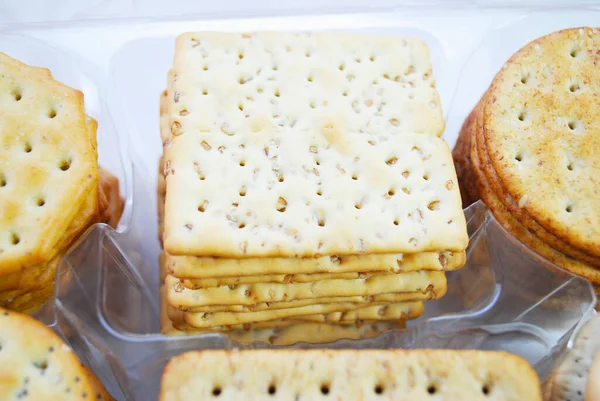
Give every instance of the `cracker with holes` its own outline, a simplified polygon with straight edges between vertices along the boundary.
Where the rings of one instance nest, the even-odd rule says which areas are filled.
[[[175,276],[182,278],[189,278],[190,285],[205,287],[212,286],[202,284],[205,280],[216,279],[224,281],[228,279],[236,280],[240,283],[250,283],[254,280],[262,280],[256,282],[307,282],[330,278],[352,278],[354,274],[363,277],[373,274],[410,272],[419,270],[448,271],[455,270],[463,266],[466,260],[466,252],[432,252],[397,254],[376,254],[327,256],[316,258],[253,258],[233,259],[204,257],[164,255],[168,271]],[[237,284],[228,282],[222,284]]]
[[[0,301],[53,284],[54,276],[63,256],[63,252],[92,224],[98,222],[104,222],[114,227],[119,220],[123,202],[118,193],[119,189],[118,180],[109,172],[103,169],[98,190],[91,190],[83,206],[79,211],[76,217],[71,223],[58,246],[62,251],[48,262],[38,265],[28,267],[20,271],[2,275],[0,281]],[[99,205],[101,197],[106,199],[105,205]],[[105,196],[105,192],[110,193],[110,200]]]
[[[403,302],[401,303],[374,305],[357,308],[351,305],[341,303],[337,305],[316,305],[300,308],[297,313],[289,310],[279,310],[276,318],[265,313],[229,315],[218,314],[214,319],[210,317],[207,325],[194,323],[196,316],[191,316],[171,307],[167,307],[166,314],[176,328],[181,329],[228,332],[240,330],[254,330],[289,327],[306,322],[315,322],[339,325],[354,325],[373,324],[383,321],[404,322],[410,319],[415,319],[423,313],[423,302]]]
[[[470,162],[472,166],[472,173],[477,182],[478,192],[481,196],[481,198],[493,213],[498,222],[504,226],[509,232],[530,248],[548,260],[568,270],[577,274],[583,275],[594,280],[595,276],[600,276],[596,269],[591,266],[570,257],[558,251],[547,244],[525,227],[516,217],[512,215],[506,204],[495,191],[484,172],[483,165],[486,161],[481,159],[475,136],[479,127],[473,128],[468,134],[473,136],[472,144],[476,144],[470,148]],[[476,108],[472,113],[478,113],[479,108]],[[474,120],[479,122],[480,118]]]
[[[544,390],[546,401],[584,401],[588,373],[593,364],[594,356],[600,349],[600,316],[595,316],[582,327],[575,340],[573,348],[567,351],[564,358],[555,369],[547,383]]]
[[[451,156],[444,142],[436,138],[444,124],[438,106],[433,117],[430,102],[438,102],[426,47],[418,40],[338,34],[290,34],[272,33],[242,34],[192,33],[178,37],[174,64],[170,74],[168,113],[172,133],[165,145],[165,171],[167,183],[164,242],[167,253],[233,258],[407,252],[411,253],[435,250],[463,251],[466,246],[467,238]],[[377,111],[376,106],[362,112],[355,103],[372,103],[369,90],[378,88],[387,108]],[[256,71],[276,63],[276,73],[266,71],[259,77]],[[209,83],[214,85],[206,96],[195,88]],[[318,109],[310,107],[313,100],[328,104]],[[418,127],[436,121],[438,129]],[[264,81],[268,87],[251,89]],[[361,60],[349,66],[347,59]],[[244,98],[250,105],[238,104]],[[181,197],[184,187],[189,196]]]
[[[596,401],[600,400],[600,350],[596,352],[593,361],[592,366],[589,372],[587,382],[585,395],[586,395],[585,401]]]
[[[524,211],[546,230],[569,245],[592,256],[600,257],[600,201],[600,191],[594,181],[600,171],[600,159],[597,154],[600,147],[600,140],[597,135],[600,110],[596,95],[600,89],[598,65],[600,58],[600,29],[578,28],[557,32],[539,39],[519,51],[495,78],[488,95],[497,99],[493,107],[485,107],[483,130],[491,161],[506,191]]]
[[[91,400],[95,393],[93,385],[89,381],[85,368],[81,364],[74,352],[52,331],[39,322],[25,315],[5,310],[0,308],[0,399],[9,401],[25,399],[38,400]]]
[[[453,270],[463,266],[466,257],[464,252],[430,252],[414,254],[389,254],[324,256],[320,258],[255,258],[233,259],[165,254],[167,266],[171,274],[180,278],[205,279],[205,281],[195,280],[194,284],[201,287],[216,286],[209,284],[216,276],[220,285],[260,282],[306,282],[329,278],[353,278],[346,273],[362,274],[371,271],[395,272],[425,269],[438,270]],[[162,174],[164,163],[162,156],[159,163],[158,192],[159,234],[162,241],[166,184]],[[167,97],[164,91],[160,98],[160,110],[161,118],[160,129],[163,140],[167,141],[166,133],[168,129],[165,117]],[[393,190],[386,195],[393,196]],[[308,275],[298,275],[305,272]]]
[[[412,253],[443,250],[462,252],[466,247],[468,239],[454,167],[449,149],[443,140],[432,135],[412,134],[394,135],[376,146],[370,146],[364,133],[348,132],[336,139],[320,133],[285,130],[267,135],[246,133],[233,136],[211,133],[192,132],[175,137],[165,148],[166,197],[163,245],[168,253],[231,258],[262,257],[312,257],[320,255],[387,253]]]
[[[28,66],[0,52],[0,141],[2,145],[0,149],[0,305],[16,310],[31,311],[40,306],[52,295],[56,271],[61,259],[75,241],[93,224],[100,222],[117,223],[122,209],[117,179],[104,170],[100,181],[97,160],[97,122],[85,113],[82,93],[54,80],[49,70]]]
[[[89,135],[82,94],[54,80],[40,69],[27,66],[5,55],[0,53],[0,102],[2,106],[0,113],[0,181],[0,263],[4,274],[50,260],[56,251],[55,246],[83,203],[87,195],[98,183],[97,153],[94,139]]]
[[[344,33],[302,33],[262,32],[245,34],[206,32],[181,34],[177,39],[173,66],[169,74],[167,113],[170,138],[191,131],[219,132],[223,135],[234,136],[240,132],[261,132],[288,127],[303,131],[320,131],[324,125],[332,125],[341,132],[357,130],[368,134],[417,132],[440,136],[445,127],[427,45],[419,39],[411,38],[362,35]]]
[[[477,186],[477,192],[499,221],[523,242],[544,257],[573,273],[581,275],[596,283],[600,283],[600,255],[598,246],[600,206],[598,188],[593,183],[600,170],[600,159],[597,155],[600,145],[596,133],[598,129],[598,103],[594,100],[599,88],[597,63],[600,59],[600,30],[589,28],[575,28],[552,33],[528,44],[513,56],[496,76],[488,90],[463,126],[460,137],[470,137],[469,151],[463,164],[468,168],[459,169],[460,180],[468,188],[474,176]]]
[[[423,301],[437,299],[444,295],[446,290],[445,288],[437,288],[433,285],[426,288],[424,292],[387,293],[367,296],[329,297],[323,297],[316,299],[310,298],[306,299],[278,302],[263,302],[250,305],[219,305],[197,306],[190,307],[178,306],[175,302],[173,306],[185,311],[194,313],[235,312],[254,312],[285,309],[294,309],[305,306],[320,304],[343,303],[352,303],[357,308],[369,305],[382,305],[391,303],[404,302]]]
[[[249,350],[245,351],[216,351],[190,352],[177,356],[168,363],[163,373],[160,396],[161,401],[187,400],[191,398],[232,400],[237,399],[271,400],[358,399],[364,400],[387,399],[401,399],[420,400],[441,399],[449,401],[476,400],[520,401],[524,400],[541,401],[539,378],[530,365],[520,357],[502,352],[434,350]]]

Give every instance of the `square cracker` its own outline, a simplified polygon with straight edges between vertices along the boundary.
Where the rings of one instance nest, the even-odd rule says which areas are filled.
[[[439,293],[440,297],[445,292],[446,284],[445,272],[434,272],[420,271],[415,272],[375,276],[364,279],[345,280],[341,279],[324,280],[313,283],[264,283],[215,287],[193,290],[183,287],[176,278],[167,275],[165,282],[169,304],[174,306],[186,308],[213,305],[251,305],[264,302],[284,302],[296,300],[309,299],[316,301],[321,297],[337,297],[366,296],[390,293],[426,293],[429,287],[443,289]]]
[[[337,168],[344,175],[347,167],[331,159],[330,153],[351,151],[353,147],[345,132],[363,132],[364,145],[387,141],[394,133],[431,132],[414,126],[409,121],[434,121],[421,108],[435,109],[443,129],[443,120],[436,102],[437,96],[431,76],[430,64],[426,46],[420,40],[363,36],[347,34],[293,34],[271,33],[246,34],[192,33],[179,36],[169,89],[172,93],[167,108],[161,101],[161,112],[169,113],[170,121],[161,120],[161,125],[169,124],[174,135],[196,131],[213,133],[231,138],[227,152],[225,143],[213,147],[225,153],[247,145],[235,138],[251,133],[258,153],[266,152],[274,173],[266,179],[282,182],[286,171],[274,165],[278,155],[287,162],[285,149],[279,149],[278,135],[283,131],[302,132],[315,140],[292,150],[304,148],[301,154],[308,153],[311,162],[291,168],[317,176],[322,169],[313,168],[313,153],[319,153],[318,138],[329,148],[332,143],[339,149],[316,156],[327,160],[329,169]],[[266,92],[263,86],[256,87],[257,99],[246,93],[250,87],[261,82],[259,67],[255,77],[244,75],[258,65],[264,66],[272,58],[276,61],[275,74],[270,74],[265,80],[282,87],[272,92],[275,100],[258,96]],[[385,98],[372,110],[361,111],[363,98],[367,109],[374,105],[369,88],[378,86],[376,94]],[[165,243],[168,252],[178,254],[185,253],[184,249],[175,250],[174,242],[181,243],[180,236]],[[356,65],[347,67],[344,62],[330,62],[341,55],[353,57]],[[315,210],[314,224],[324,225],[325,210]],[[197,178],[207,178],[202,166],[192,160]],[[279,211],[287,206],[288,199],[282,196],[274,198]],[[246,107],[232,99],[239,95],[252,103]],[[160,133],[168,149],[173,136],[166,136],[164,128]],[[340,82],[349,87],[341,93],[360,99],[352,100],[340,95]],[[205,82],[218,83],[212,90],[198,88]],[[253,254],[256,250],[249,250],[243,240],[239,245],[243,253]],[[392,113],[403,114],[391,116],[380,107],[392,104]],[[216,256],[230,256],[231,250],[217,250]],[[318,98],[325,107],[316,111],[314,98]],[[200,139],[203,149],[212,149],[211,143]],[[380,188],[383,194],[396,192],[394,188]],[[296,236],[294,227],[286,227],[289,236]],[[259,256],[269,255],[274,251],[266,247]],[[298,76],[307,69],[309,74],[305,81]],[[172,226],[167,218],[166,231],[168,237]],[[246,192],[243,183],[238,186],[240,195]],[[354,248],[356,244],[345,244],[341,249]],[[167,171],[172,172],[170,160],[166,160]],[[363,58],[359,53],[367,50],[370,55]],[[340,80],[333,75],[345,70]],[[363,199],[353,199],[358,208]],[[395,164],[394,155],[385,160]],[[245,165],[246,161],[235,159],[235,163]],[[358,179],[356,171],[347,175]],[[194,225],[189,221],[181,225],[189,227]],[[270,118],[286,120],[274,123]],[[301,100],[304,95],[308,96],[306,104]],[[411,236],[412,244],[419,241]],[[302,47],[301,54],[294,50]],[[284,248],[282,256],[289,252]],[[319,192],[316,187],[309,190]]]
[[[0,176],[0,264],[2,273],[7,273],[50,260],[57,244],[83,203],[86,196],[98,183],[96,142],[89,134],[83,102],[83,94],[52,79],[46,70],[27,66],[5,55],[0,53]]]
[[[530,365],[520,357],[503,352],[451,350],[278,350],[212,351],[195,351],[181,354],[170,361],[163,372],[159,401],[174,401],[194,399],[213,399],[217,394],[220,400],[247,399],[258,400],[295,400],[302,401],[328,398],[332,399],[375,400],[381,399],[422,401],[434,399],[449,401],[482,401],[486,400],[509,401],[542,401],[539,378]]]
[[[384,130],[390,133],[418,132],[440,136],[445,127],[427,45],[419,39],[388,36],[361,35],[346,33],[286,33],[282,32],[234,33],[194,32],[181,35],[177,38],[173,67],[169,74],[167,112],[170,137],[192,131],[218,131],[226,135],[289,126],[305,131],[319,131],[325,121],[337,126],[340,131],[355,130],[370,134]]]
[[[328,278],[354,278],[349,275],[373,271],[390,272],[411,271],[424,269],[429,270],[454,270],[463,266],[466,260],[466,253],[445,252],[443,251],[414,254],[390,254],[356,255],[298,259],[288,258],[255,258],[233,259],[206,257],[164,255],[170,273],[179,278],[197,279],[194,284],[202,287],[259,282],[305,282]],[[162,242],[164,226],[164,204],[166,193],[166,185],[163,173],[164,160],[162,155],[159,161],[159,172],[157,180],[157,199],[159,222],[159,238]],[[165,93],[160,98],[161,112],[161,136],[166,130],[164,123]]]
[[[221,325],[197,327],[218,331],[251,330],[269,328],[286,327],[308,321],[335,324],[357,324],[372,323],[380,321],[400,320],[404,321],[417,318],[424,312],[423,302],[410,302],[406,303],[384,304],[349,307],[346,303],[323,305],[315,305],[308,307],[279,310],[277,318],[270,320],[262,320],[267,314],[261,313],[222,315],[212,322],[221,321],[225,324]],[[186,313],[167,306],[167,315],[176,327],[187,327],[194,329],[195,327],[186,323]],[[321,314],[309,314],[313,311],[334,311]],[[246,317],[237,323],[236,316]],[[257,317],[257,321],[251,321],[252,316]],[[336,306],[340,307],[341,311],[336,311]],[[236,322],[230,324],[224,322]]]
[[[406,258],[396,260],[399,269],[389,272],[385,271],[365,272],[349,272],[345,273],[335,272],[331,273],[287,274],[274,274],[243,276],[236,276],[194,279],[185,279],[173,274],[173,276],[180,278],[182,285],[187,288],[194,289],[206,288],[227,285],[252,284],[261,283],[306,283],[334,279],[367,279],[372,276],[424,270],[438,270],[449,271],[454,270],[463,265],[466,257],[464,253],[454,254],[448,258],[447,262],[443,262],[443,255],[432,253],[426,253],[422,254],[408,254]],[[413,256],[428,255],[437,256],[431,258],[432,264],[423,264],[419,263],[411,264],[406,260]],[[443,269],[444,263],[446,263],[447,268]],[[379,258],[373,258],[379,262]],[[385,256],[383,254],[375,256]],[[255,259],[247,259],[255,261]]]
[[[319,303],[295,308],[247,312],[224,312],[204,313],[184,312],[183,316],[185,323],[191,327],[200,328],[210,328],[234,325],[241,325],[249,323],[255,323],[275,321],[281,319],[294,318],[302,316],[310,316],[335,313],[336,312],[354,311],[364,307],[358,304],[352,303],[340,303],[318,304]],[[384,306],[384,304],[379,304],[374,306]]]
[[[209,287],[220,285],[266,282],[312,282],[324,279],[347,278],[364,278],[373,274],[381,274],[407,272],[422,270],[443,271],[451,271],[462,267],[466,260],[466,252],[425,252],[412,254],[387,254],[327,256],[316,258],[257,258],[235,259],[165,255],[167,269],[173,276],[186,279],[186,287]]]
[[[175,137],[165,148],[166,194],[164,228],[164,245],[166,252],[176,255],[214,256],[228,258],[273,257],[305,257],[375,253],[413,253],[444,250],[462,252],[468,244],[466,225],[450,150],[442,139],[430,135],[414,134],[392,135],[379,144],[369,145],[369,136],[356,132],[337,133],[299,132],[288,128],[269,133],[241,133],[231,136],[216,132],[195,132]]]

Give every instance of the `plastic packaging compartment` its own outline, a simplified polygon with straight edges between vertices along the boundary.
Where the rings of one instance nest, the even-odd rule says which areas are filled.
[[[528,41],[549,32],[568,27],[598,24],[600,13],[588,10],[559,10],[526,14],[518,10],[488,10],[475,15],[471,9],[458,12],[441,9],[437,12],[417,8],[397,13],[220,20],[120,21],[62,28],[49,26],[20,27],[20,34],[40,38],[81,55],[81,60],[35,41],[12,35],[0,35],[0,49],[24,61],[50,68],[56,77],[84,91],[88,112],[99,120],[101,162],[120,176],[127,199],[125,217],[118,232],[102,225],[94,227],[64,261],[60,273],[72,273],[72,279],[57,282],[55,308],[40,316],[66,337],[83,361],[90,365],[117,399],[156,400],[162,367],[170,357],[190,349],[271,346],[265,343],[241,345],[215,333],[192,337],[166,337],[159,334],[156,199],[157,161],[161,151],[158,129],[158,97],[165,84],[176,34],[191,30],[356,30],[372,33],[416,35],[428,41],[434,63],[434,70],[447,120],[446,140],[453,146],[461,123],[506,59]],[[406,348],[470,348],[504,350],[525,356],[543,378],[554,357],[564,348],[581,321],[593,313],[596,297],[590,284],[559,269],[529,251],[499,226],[483,205],[478,203],[466,210],[471,238],[466,267],[449,275],[448,293],[442,300],[427,303],[425,314],[402,331],[391,331],[373,339],[357,341],[344,340],[324,345],[299,344],[295,347]],[[473,41],[457,41],[486,31],[501,23],[506,24],[488,33],[478,48]],[[105,73],[88,74],[92,70]]]

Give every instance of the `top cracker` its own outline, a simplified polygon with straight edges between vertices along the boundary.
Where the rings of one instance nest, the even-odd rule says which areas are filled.
[[[448,147],[438,136],[444,127],[426,46],[419,40],[339,34],[292,34],[270,33],[244,34],[200,33],[179,36],[169,90],[168,112],[172,121],[170,138],[164,138],[166,192],[164,247],[169,254],[229,257],[304,257],[372,253],[411,253],[442,250],[463,251],[468,241],[454,169]]]
[[[64,234],[88,194],[98,183],[96,142],[88,131],[82,93],[54,80],[48,70],[28,66],[0,53],[0,274],[7,273],[50,260],[57,251],[55,246]]]
[[[600,187],[598,180],[600,173],[600,103],[597,98],[600,91],[600,28],[575,28],[552,33],[528,44],[513,56],[496,76],[490,88],[484,112],[484,135],[490,159],[506,191],[522,209],[547,231],[573,246],[591,255],[600,256]]]
[[[368,133],[386,130],[390,133],[405,132],[427,133],[440,136],[445,127],[427,45],[420,40],[411,38],[359,35],[344,33],[296,33],[266,32],[247,34],[201,32],[183,34],[177,38],[174,64],[169,77],[169,125],[172,137],[190,131],[221,131],[228,136],[240,131],[256,132],[279,127],[292,127],[303,130],[319,130],[324,125],[335,125],[340,131],[353,130]]]

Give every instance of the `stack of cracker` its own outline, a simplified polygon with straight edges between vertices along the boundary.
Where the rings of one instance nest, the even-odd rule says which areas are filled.
[[[446,272],[463,266],[468,239],[451,152],[441,137],[444,125],[427,46],[417,39],[339,34],[256,33],[252,34],[188,33],[177,38],[175,59],[161,103],[161,134],[164,146],[164,183],[159,184],[160,213],[163,254],[165,310],[176,330],[189,331],[290,328],[308,322],[349,327],[386,322],[402,323],[423,313],[423,301],[442,297],[446,291]]]
[[[600,285],[600,169],[600,103],[597,98],[600,91],[600,30],[589,28],[577,28],[556,32],[533,41],[520,50],[505,64],[463,126],[454,153],[465,205],[481,198],[503,226],[529,247],[550,261],[574,273],[586,277],[596,285]]]
[[[64,254],[86,229],[96,222],[117,223],[124,204],[118,194],[118,183],[112,175],[98,167],[96,136],[97,123],[85,114],[82,93],[54,80],[49,70],[28,66],[0,53],[0,211],[0,305],[15,310],[31,312],[43,304],[53,293],[56,272]]]

